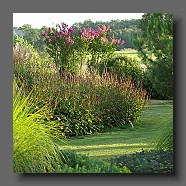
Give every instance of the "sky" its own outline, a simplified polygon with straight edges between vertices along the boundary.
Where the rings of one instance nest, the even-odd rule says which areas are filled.
[[[56,24],[60,24],[61,22],[65,22],[69,27],[73,25],[74,23],[78,22],[82,22],[85,20],[92,19],[90,20],[94,22],[99,21],[108,21],[117,19],[122,20],[129,19],[127,20],[134,19],[140,19],[144,13],[13,13],[13,26],[16,27],[20,27],[25,24],[29,24],[32,25],[32,28],[41,28],[42,26],[55,27]]]

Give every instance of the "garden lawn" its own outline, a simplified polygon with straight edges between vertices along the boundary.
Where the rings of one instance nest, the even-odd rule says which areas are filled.
[[[83,154],[94,157],[99,157],[103,159],[108,158],[117,157],[125,154],[129,154],[142,151],[142,150],[148,150],[153,149],[156,145],[157,140],[159,139],[166,125],[173,125],[173,101],[165,100],[164,101],[158,100],[151,100],[151,103],[146,109],[143,113],[138,122],[134,123],[134,130],[129,126],[117,129],[116,128],[107,130],[103,133],[99,133],[92,135],[77,138],[67,139],[67,145],[61,145],[61,150],[73,150],[79,154]]]
[[[134,59],[134,57],[137,61],[141,62],[141,60],[138,55],[140,53],[136,50],[126,50],[124,51],[115,51],[114,54],[121,54],[126,55],[126,56],[131,58]]]
[[[137,51],[138,50],[130,49],[124,49],[126,50],[119,51],[115,51],[114,54],[119,54],[117,55],[121,54],[126,55],[128,57],[129,57],[134,60],[134,59],[140,63],[143,64],[143,60],[139,57],[139,53],[140,54],[142,53]],[[155,56],[151,53],[147,53],[146,52],[147,56],[152,57],[153,61],[155,58]]]

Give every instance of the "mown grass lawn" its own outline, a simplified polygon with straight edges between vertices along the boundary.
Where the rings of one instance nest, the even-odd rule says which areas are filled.
[[[139,55],[139,52],[136,50],[127,50],[123,51],[115,51],[114,54],[119,54],[117,55],[121,54],[125,55],[133,59],[135,59],[140,62],[141,62],[141,60],[138,55]]]
[[[67,145],[61,145],[61,149],[66,150],[73,150],[79,154],[83,154],[94,157],[99,157],[104,159],[107,158],[117,157],[126,154],[130,154],[135,152],[139,152],[143,149],[144,150],[149,150],[154,148],[158,139],[159,139],[166,125],[173,125],[173,102],[168,100],[164,101],[158,100],[151,100],[151,104],[146,109],[143,113],[138,122],[134,123],[134,130],[129,126],[118,129],[109,129],[103,133],[99,133],[83,137],[68,139],[67,141]]]
[[[140,54],[142,53],[138,51],[133,49],[124,49],[126,50],[119,51],[115,51],[114,54],[118,55],[116,54],[121,55],[119,54],[126,55],[128,57],[129,57],[134,60],[134,59],[140,63],[143,64],[143,60],[139,57],[139,53]],[[146,52],[148,53],[146,53],[148,57],[152,58],[154,61],[155,57],[152,53]]]

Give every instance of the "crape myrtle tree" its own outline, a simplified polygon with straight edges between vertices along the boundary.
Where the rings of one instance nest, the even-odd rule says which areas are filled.
[[[150,87],[151,84],[151,89],[162,98],[167,99],[173,98],[173,14],[169,13],[145,13],[140,21],[139,27],[141,30],[140,35],[136,34],[133,40],[134,45],[136,46],[138,51],[140,51],[140,57],[144,62],[147,66],[146,77]],[[152,55],[147,54],[149,51]]]
[[[68,27],[67,23],[62,22],[61,24],[57,24],[55,28],[48,28],[42,35],[46,44],[47,48],[46,49],[50,56],[54,59],[54,63],[59,67],[59,73],[61,77],[67,73],[73,74],[77,72],[79,66],[82,67],[83,61],[86,61],[87,55],[91,55],[91,66],[97,68],[99,62],[103,59],[107,59],[120,45],[124,45],[125,43],[122,39],[115,39],[114,36],[108,39],[108,34],[110,31],[110,26],[106,27],[104,24],[96,29],[90,28],[92,27],[81,29],[78,25],[78,31],[76,31],[72,27]]]

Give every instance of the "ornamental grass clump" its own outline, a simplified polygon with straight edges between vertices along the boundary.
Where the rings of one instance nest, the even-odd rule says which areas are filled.
[[[160,135],[160,137],[157,143],[156,149],[161,150],[173,151],[174,145],[173,140],[174,142],[173,133],[173,125],[172,123],[174,122],[170,121],[169,122],[168,120],[166,125],[162,130],[162,131]]]
[[[55,137],[51,131],[55,130],[53,126],[49,122],[44,124],[43,121],[43,117],[42,110],[35,112],[35,104],[33,98],[31,98],[31,95],[26,96],[21,89],[20,90],[14,80],[13,105],[13,171],[16,173],[44,173],[60,171],[62,167],[62,165],[58,148],[54,141]]]

